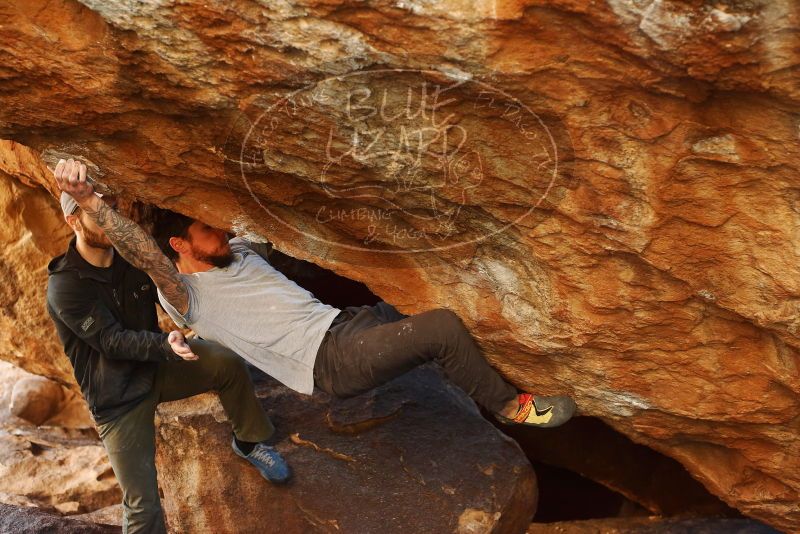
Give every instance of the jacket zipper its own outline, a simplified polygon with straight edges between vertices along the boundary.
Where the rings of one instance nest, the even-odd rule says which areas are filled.
[[[118,296],[117,290],[118,289],[114,288],[112,290],[115,301],[119,309],[121,309],[122,308],[121,303]]]

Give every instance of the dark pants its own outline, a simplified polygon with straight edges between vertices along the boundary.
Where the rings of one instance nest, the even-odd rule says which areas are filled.
[[[340,397],[353,396],[378,386],[428,361],[436,361],[441,365],[448,377],[479,404],[494,412],[500,411],[517,393],[516,388],[505,382],[487,362],[475,341],[456,313],[446,309],[436,309],[410,316],[404,315],[385,302],[380,302],[374,306],[346,307],[335,320],[324,337],[318,352],[314,370],[315,383],[324,391]]]
[[[166,532],[157,484],[155,461],[155,437],[154,416],[157,403],[181,399],[211,390],[216,390],[228,418],[232,422],[234,434],[242,441],[259,442],[272,436],[274,428],[256,396],[246,363],[237,354],[218,344],[193,338],[189,343],[198,360],[160,362],[154,386],[148,396],[131,410],[109,422],[98,425],[98,430],[123,494],[123,534],[158,534]]]

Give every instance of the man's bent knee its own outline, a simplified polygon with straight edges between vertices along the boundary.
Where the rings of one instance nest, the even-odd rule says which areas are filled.
[[[246,361],[235,353],[232,353],[232,356],[226,356],[220,359],[216,365],[216,372],[217,376],[226,379],[235,381],[242,380],[251,380],[250,374]]]
[[[437,308],[428,312],[437,325],[448,330],[457,329],[464,329],[465,327],[460,317],[452,310],[445,308]]]
[[[239,360],[241,359],[238,354],[225,346],[215,342],[197,338],[191,338],[186,340],[192,351],[200,358],[223,359],[232,359]]]
[[[221,385],[230,381],[235,382],[239,380],[250,380],[250,374],[246,362],[237,353],[218,343],[204,340],[193,339],[189,341],[189,345],[209,372],[213,373]]]

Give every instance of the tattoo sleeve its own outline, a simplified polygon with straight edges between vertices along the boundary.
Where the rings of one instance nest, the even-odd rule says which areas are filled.
[[[118,252],[132,265],[146,272],[153,280],[169,303],[177,309],[180,313],[185,315],[188,310],[188,291],[175,266],[162,252],[153,238],[136,223],[114,210],[104,202],[100,201],[95,204],[96,208],[82,207],[89,217],[93,219],[103,230]]]

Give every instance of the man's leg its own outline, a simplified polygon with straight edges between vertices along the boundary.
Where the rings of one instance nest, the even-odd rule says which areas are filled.
[[[198,339],[192,339],[187,342],[199,359],[192,361],[172,361],[162,363],[163,380],[161,384],[159,401],[177,400],[210,390],[215,390],[232,425],[235,439],[231,442],[234,452],[256,467],[264,478],[273,483],[285,483],[291,478],[291,469],[279,452],[265,441],[272,437],[275,431],[273,426],[255,394],[254,388],[245,361],[234,352],[219,344]]]
[[[435,360],[442,366],[447,376],[477,402],[493,412],[499,412],[518,395],[516,389],[508,383],[489,365],[469,332],[455,313],[446,309],[436,309],[411,316],[401,314],[384,302],[372,308],[364,307],[345,323],[331,330],[321,348],[315,368],[318,384],[338,396],[351,396],[380,385],[428,361]]]
[[[157,394],[154,390],[150,395],[131,410],[109,422],[98,425],[98,430],[116,477],[123,493],[123,534],[162,534],[166,532],[158,489],[155,462],[155,445],[154,416]]]
[[[199,339],[189,339],[188,343],[199,359],[191,361],[170,361],[160,363],[164,377],[160,387],[159,402],[178,400],[212,390],[217,391],[222,405],[233,427],[236,438],[242,441],[255,443],[269,439],[274,434],[274,427],[256,396],[251,378],[245,361],[234,352],[219,344]]]

